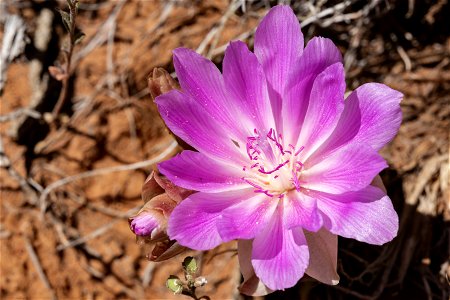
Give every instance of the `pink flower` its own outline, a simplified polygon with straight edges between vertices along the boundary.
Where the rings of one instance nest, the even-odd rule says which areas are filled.
[[[259,290],[247,293],[263,293],[291,287],[306,273],[326,283],[336,283],[336,234],[377,245],[388,242],[396,236],[398,228],[398,217],[388,196],[380,189],[370,184],[376,175],[387,166],[385,160],[376,152],[395,136],[401,122],[400,102],[402,94],[382,84],[371,83],[358,87],[344,102],[345,78],[341,55],[330,39],[315,37],[304,47],[303,37],[296,17],[288,6],[275,6],[265,17],[256,31],[254,53],[250,52],[245,44],[239,41],[231,42],[225,53],[222,75],[213,63],[190,50],[182,48],[174,50],[174,63],[182,91],[173,90],[156,98],[159,110],[168,128],[199,152],[186,151],[159,165],[159,170],[175,184],[197,192],[189,196],[175,208],[169,220],[168,231],[170,238],[189,248],[205,250],[231,240],[239,239],[239,252],[241,267],[247,282],[254,281],[253,287]]]

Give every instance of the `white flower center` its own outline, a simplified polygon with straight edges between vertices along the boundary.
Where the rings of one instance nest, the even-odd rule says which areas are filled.
[[[283,197],[285,193],[293,189],[300,190],[300,175],[304,165],[298,160],[298,156],[304,147],[297,149],[290,143],[286,149],[283,145],[282,134],[276,135],[275,130],[271,129],[266,135],[262,135],[255,129],[254,131],[255,135],[247,138],[246,150],[250,161],[249,165],[244,166],[243,169],[248,175],[242,178],[246,182],[255,188],[255,192],[259,193],[263,193],[271,197]]]

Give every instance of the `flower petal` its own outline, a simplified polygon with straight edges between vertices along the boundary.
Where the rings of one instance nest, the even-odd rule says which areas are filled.
[[[303,37],[298,20],[290,7],[282,4],[271,9],[261,22],[258,27],[255,33],[254,49],[255,53],[265,72],[268,81],[272,107],[276,122],[279,122],[281,117],[282,97],[289,73],[293,65],[302,54],[304,42]]]
[[[311,158],[315,161],[319,161],[330,152],[350,142],[370,145],[374,149],[378,151],[394,137],[398,130],[401,123],[402,115],[399,103],[403,96],[400,92],[394,90],[385,85],[376,83],[369,83],[361,86],[351,93],[345,102],[345,108],[335,129],[329,138]]]
[[[158,166],[159,170],[175,184],[184,188],[198,191],[215,193],[232,190],[241,189],[248,186],[241,178],[242,170],[214,160],[201,153],[186,150],[167,161],[162,162]]]
[[[337,235],[333,234],[325,228],[321,228],[319,231],[315,232],[304,231],[309,249],[310,255],[309,265],[306,271],[306,274],[325,284],[334,285],[339,284],[339,276],[337,273],[337,248],[338,242]]]
[[[314,37],[309,41],[304,50],[303,55],[299,58],[299,63],[294,65],[289,77],[288,83],[286,87],[284,100],[282,110],[284,134],[287,142],[296,145],[299,135],[309,103],[311,91],[314,81],[318,75],[328,67],[343,60],[339,50],[330,39],[319,37]]]
[[[203,107],[186,95],[176,90],[172,91],[157,97],[155,101],[158,107],[160,113],[166,124],[173,132],[173,133],[204,154],[227,161],[238,161],[241,156],[229,133],[214,119],[205,114]]]
[[[283,199],[284,209],[285,216],[284,217],[285,227],[289,229],[296,227],[301,227],[310,231],[316,231],[320,229],[322,225],[322,219],[320,213],[317,208],[317,201],[305,194],[296,191],[292,191],[286,195],[285,199]]]
[[[228,96],[225,87],[222,75],[215,65],[209,60],[203,57],[191,49],[182,48],[178,48],[173,51],[173,62],[182,90],[186,93],[201,107],[201,111],[205,112],[213,119],[214,119],[232,135],[234,139],[247,138],[242,132],[241,120],[236,113],[235,102],[233,98]]]
[[[354,140],[360,143],[369,145],[373,148],[378,151],[392,139],[397,133],[401,123],[402,117],[402,113],[399,104],[403,97],[403,94],[383,84],[375,83],[369,83],[359,87],[350,95],[346,101],[350,103],[357,102],[354,106],[358,108],[361,115],[361,126]]]
[[[266,287],[256,275],[252,266],[251,261],[252,246],[253,240],[238,240],[238,254],[240,269],[242,273],[244,280],[242,284],[240,285],[239,290],[242,293],[249,296],[263,296],[273,292],[273,291]]]
[[[319,147],[329,136],[332,132],[338,121],[341,113],[344,108],[345,78],[343,65],[339,62],[330,66],[317,76],[313,84],[308,107],[297,144],[299,148],[304,145],[305,149],[302,153],[302,157],[305,159]]]
[[[223,211],[221,220],[218,222],[219,232],[223,240],[227,241],[235,239],[253,239],[259,231],[267,225],[273,215],[278,203],[278,199],[269,198],[267,195],[259,193],[254,193],[254,196],[228,208]]]
[[[170,239],[178,241],[181,245],[198,250],[206,250],[214,248],[223,242],[216,225],[218,219],[220,219],[222,211],[232,205],[244,200],[255,193],[250,189],[236,191],[212,194],[199,192],[188,197],[177,206],[172,213],[169,219],[167,231]]]
[[[225,52],[223,63],[223,75],[226,88],[230,95],[234,100],[234,104],[236,108],[236,113],[239,113],[240,119],[249,124],[245,124],[247,130],[248,136],[253,135],[253,129],[269,131],[270,128],[274,128],[274,122],[264,72],[255,55],[248,49],[246,44],[240,41],[236,41],[230,43]]]
[[[387,167],[385,160],[369,146],[351,143],[335,152],[334,152],[323,160],[316,164],[311,166],[306,162],[306,169],[302,174],[302,179],[306,182],[302,185],[307,189],[316,190],[336,194],[359,190],[367,186],[381,170]]]
[[[287,229],[283,224],[283,206],[279,205],[277,211],[271,221],[266,227],[253,241],[252,264],[256,274],[266,286],[273,290],[280,290],[294,286],[303,275],[308,265],[309,259],[309,252],[303,232],[301,228]]]
[[[318,203],[319,209],[324,213],[324,226],[332,233],[364,242],[377,245],[381,245],[392,240],[397,235],[398,229],[398,216],[392,205],[392,202],[384,192],[374,186],[369,186],[359,191],[346,193],[338,195],[334,195],[317,192],[311,194],[318,199]]]

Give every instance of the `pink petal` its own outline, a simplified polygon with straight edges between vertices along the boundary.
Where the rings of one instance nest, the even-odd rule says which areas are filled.
[[[316,190],[336,194],[359,190],[367,186],[381,170],[387,167],[385,160],[369,146],[357,144],[350,144],[341,148],[315,165],[310,166],[306,162],[306,168],[301,179],[306,182],[302,185],[307,189]]]
[[[368,83],[355,90],[347,99],[348,103],[356,102],[356,107],[359,108],[361,116],[361,126],[354,140],[372,146],[375,150],[379,150],[391,140],[397,133],[401,123],[402,117],[401,109],[399,104],[403,97],[402,93],[392,89],[385,85],[377,83]]]
[[[296,191],[292,191],[283,199],[284,207],[284,217],[285,227],[289,229],[296,227],[301,227],[310,231],[316,231],[320,229],[322,225],[322,219],[320,213],[317,208],[317,201],[305,194]]]
[[[357,143],[369,145],[374,149],[378,151],[393,138],[398,131],[402,117],[400,106],[399,104],[403,96],[401,93],[390,88],[385,85],[376,83],[368,83],[356,89],[345,101],[345,108],[335,129],[330,137],[313,156],[313,162],[322,160],[322,157],[342,146],[348,143]]]
[[[248,49],[246,44],[240,41],[230,43],[225,52],[223,63],[223,75],[226,87],[229,94],[234,100],[235,113],[239,115],[247,130],[248,136],[253,135],[253,130],[255,129],[268,131],[270,128],[274,128],[274,122],[264,72],[255,55]]]
[[[219,231],[222,238],[225,241],[236,239],[252,239],[266,226],[272,217],[278,203],[278,199],[270,198],[264,194],[258,193],[254,193],[253,197],[239,203],[228,208],[223,211],[221,220],[218,223]]]
[[[222,75],[215,65],[209,60],[203,57],[191,49],[182,48],[178,48],[173,51],[173,63],[183,92],[187,93],[202,109],[211,118],[215,120],[231,134],[234,140],[245,139],[246,137],[242,132],[241,119],[236,114],[235,103],[234,99],[227,94]]]
[[[333,234],[324,228],[321,228],[319,231],[315,232],[304,231],[309,249],[310,255],[309,265],[306,271],[306,274],[325,284],[334,285],[339,284],[339,276],[337,273],[337,250],[338,242],[337,235]]]
[[[198,191],[215,193],[232,190],[241,189],[249,185],[242,180],[242,170],[214,160],[201,153],[186,150],[167,161],[162,162],[158,166],[159,170],[175,184],[185,188]]]
[[[256,31],[254,44],[255,54],[262,65],[268,81],[273,111],[277,122],[280,121],[281,113],[282,97],[289,73],[293,65],[302,54],[304,42],[302,33],[297,18],[289,6],[280,5],[271,9],[261,22]]]
[[[342,63],[335,63],[327,68],[321,73],[317,77],[314,82],[312,88],[308,107],[300,134],[299,139],[297,143],[298,147],[304,146],[305,150],[301,154],[305,159],[319,147],[329,136],[332,132],[338,121],[341,113],[344,108],[345,76]]]
[[[315,78],[328,67],[343,60],[339,50],[330,39],[319,37],[314,37],[308,42],[300,59],[298,64],[294,65],[289,77],[288,83],[286,88],[282,111],[283,119],[285,140],[294,145],[295,145],[298,139],[310,98],[311,91]]]
[[[210,194],[201,192],[191,195],[180,203],[174,210],[169,218],[168,227],[168,234],[170,239],[178,241],[181,245],[198,250],[206,250],[214,248],[223,242],[216,225],[217,221],[221,218],[222,211],[230,206],[246,199],[254,194],[252,189],[243,190],[228,192]]]
[[[303,275],[308,265],[309,259],[309,252],[303,232],[301,228],[287,229],[283,224],[283,206],[279,204],[278,210],[271,221],[261,233],[257,235],[253,242],[252,263],[256,274],[266,286],[273,290],[279,290],[288,288],[294,286]]]
[[[244,280],[242,284],[240,285],[239,290],[242,293],[249,296],[263,296],[273,292],[273,291],[266,287],[256,275],[253,268],[251,262],[252,244],[253,240],[238,240],[238,254],[240,269],[242,273]]]
[[[317,198],[319,209],[324,213],[324,226],[333,233],[341,236],[376,245],[381,245],[392,240],[397,235],[398,229],[398,216],[392,205],[392,203],[388,196],[377,187],[369,186],[359,191],[336,195],[314,192],[310,195]]]
[[[160,113],[166,124],[173,132],[173,133],[204,154],[227,161],[236,161],[238,166],[243,164],[239,161],[241,155],[239,150],[233,142],[228,132],[213,118],[208,116],[205,112],[204,107],[201,106],[191,98],[177,90],[176,89],[157,97],[155,101],[156,102]]]

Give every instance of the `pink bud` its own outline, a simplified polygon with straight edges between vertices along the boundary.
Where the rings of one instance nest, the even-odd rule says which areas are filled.
[[[144,184],[142,190],[142,198],[145,204],[138,214],[129,218],[129,223],[131,231],[135,234],[139,244],[144,244],[149,252],[147,255],[148,259],[154,261],[160,261],[168,259],[186,250],[186,248],[180,245],[175,241],[170,240],[167,235],[167,221],[174,208],[183,200],[193,192],[177,186],[156,171],[149,175]]]

